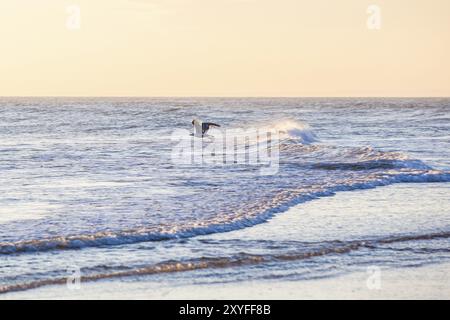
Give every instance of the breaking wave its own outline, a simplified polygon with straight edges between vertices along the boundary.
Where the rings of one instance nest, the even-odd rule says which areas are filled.
[[[313,166],[326,170],[376,170],[383,169],[382,173],[371,173],[366,176],[358,177],[348,181],[337,181],[333,184],[313,186],[314,191],[305,192],[301,189],[294,189],[287,193],[281,192],[271,199],[264,199],[259,206],[253,206],[252,210],[245,210],[231,217],[223,217],[219,216],[211,220],[181,226],[155,227],[148,228],[142,227],[137,230],[126,230],[118,232],[100,232],[86,235],[68,236],[61,236],[52,238],[6,243],[0,243],[0,254],[10,254],[22,252],[29,252],[53,250],[74,249],[89,247],[129,244],[150,241],[158,241],[191,237],[222,232],[227,232],[248,227],[265,222],[276,214],[285,211],[289,208],[300,203],[320,197],[331,196],[337,192],[361,189],[368,189],[396,183],[450,182],[450,172],[428,169],[424,164],[420,165],[414,160],[411,165],[401,163],[395,167],[396,162],[374,162],[370,165],[366,162],[349,164],[317,164]]]

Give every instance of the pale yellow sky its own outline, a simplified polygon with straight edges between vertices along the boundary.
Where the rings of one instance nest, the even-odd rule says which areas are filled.
[[[181,0],[0,0],[0,96],[450,96],[450,0]],[[374,3],[381,9],[381,29],[369,30],[367,8]],[[80,28],[76,29],[76,22],[66,10],[69,5],[78,5],[80,9]]]

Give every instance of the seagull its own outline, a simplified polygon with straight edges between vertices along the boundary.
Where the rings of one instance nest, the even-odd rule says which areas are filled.
[[[212,127],[220,127],[220,125],[214,123],[208,122],[202,122],[201,120],[195,119],[192,122],[193,127],[194,125],[194,135],[200,137],[202,137],[207,133],[211,126]]]

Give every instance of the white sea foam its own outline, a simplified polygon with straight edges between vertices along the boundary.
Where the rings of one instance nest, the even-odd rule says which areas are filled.
[[[157,241],[181,238],[185,238],[214,233],[231,231],[251,226],[265,222],[276,214],[285,211],[289,208],[302,202],[315,199],[319,197],[330,196],[337,192],[361,189],[368,189],[396,183],[450,182],[450,172],[445,172],[434,170],[416,170],[408,172],[398,172],[386,171],[381,177],[374,175],[328,186],[318,186],[320,191],[307,193],[292,191],[289,196],[281,194],[272,199],[266,199],[258,206],[230,218],[217,217],[214,219],[188,225],[175,225],[162,228],[147,228],[143,227],[138,230],[128,230],[117,232],[103,232],[86,235],[70,236],[66,237],[62,236],[40,240],[22,241],[11,243],[0,243],[0,254],[35,251],[69,249],[108,245],[118,245],[149,241]],[[270,204],[268,208],[265,202],[268,200]]]
[[[260,224],[295,205],[310,200],[333,195],[337,192],[370,188],[404,182],[450,182],[448,130],[445,120],[448,113],[448,101],[427,101],[425,109],[423,101],[403,101],[369,100],[357,105],[350,99],[299,100],[295,99],[212,99],[181,99],[176,101],[144,99],[61,101],[31,99],[19,103],[1,102],[0,131],[2,150],[0,164],[0,205],[8,217],[1,225],[0,240],[0,254],[9,255],[0,266],[0,286],[22,282],[27,283],[54,278],[54,264],[65,262],[69,255],[75,262],[81,253],[87,266],[98,258],[98,251],[104,252],[105,269],[114,268],[115,258],[134,245],[150,248],[160,242],[163,253],[167,244],[185,241],[180,239],[240,229]],[[279,133],[279,170],[270,177],[260,175],[259,168],[236,163],[225,166],[179,166],[170,162],[172,128],[191,129],[190,121],[195,116],[222,124],[221,128],[242,133],[252,127],[261,132],[274,130]],[[235,254],[235,245],[223,245],[216,255],[225,258]],[[47,259],[37,266],[33,251]],[[52,205],[40,208],[27,207],[31,202]],[[262,255],[270,257],[271,248],[261,246]],[[199,247],[184,251],[187,261]],[[208,133],[213,140],[219,130],[214,129]],[[255,144],[250,143],[246,151],[256,151]],[[188,133],[179,138],[191,139]],[[151,265],[163,262],[163,257]],[[26,208],[27,215],[19,212]],[[155,242],[170,239],[175,241]]]

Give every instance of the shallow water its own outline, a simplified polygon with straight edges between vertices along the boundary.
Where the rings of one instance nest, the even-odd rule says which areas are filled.
[[[69,269],[79,268],[85,280],[195,270],[204,270],[204,282],[218,268],[240,267],[255,268],[258,273],[231,271],[226,278],[231,281],[254,277],[266,277],[269,269],[280,277],[289,277],[292,269],[309,268],[314,263],[317,271],[303,276],[322,276],[387,259],[386,252],[401,252],[392,264],[402,266],[417,258],[414,250],[400,250],[398,246],[426,249],[420,260],[434,263],[447,259],[447,245],[450,234],[449,190],[446,183],[450,180],[450,100],[446,99],[52,99],[10,99],[0,100],[0,183],[0,284],[3,292],[54,283],[64,283]],[[281,129],[279,169],[275,175],[260,175],[260,166],[244,164],[220,165],[178,165],[171,162],[173,129],[189,129],[193,116],[219,122],[224,129],[237,130],[252,127]],[[328,207],[344,214],[322,226],[321,212],[300,219],[291,228],[264,230],[263,222],[299,204],[305,208],[317,197],[332,196],[335,192],[366,189],[400,182],[422,182],[423,198],[411,197],[409,206],[381,218],[370,214],[376,200],[338,209],[332,202]],[[243,228],[268,235],[265,240],[231,235]],[[428,198],[437,201],[430,218],[422,210]],[[405,199],[408,195],[395,190],[386,202]],[[347,195],[349,204],[353,198],[351,191]],[[343,266],[336,271],[336,263]]]

